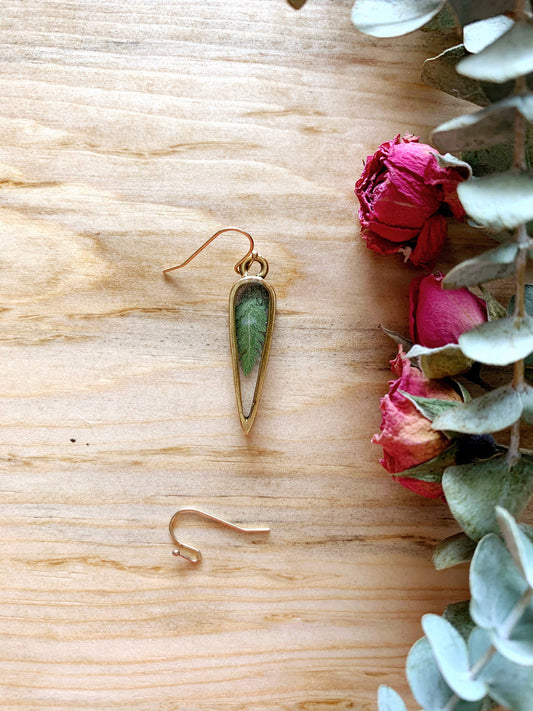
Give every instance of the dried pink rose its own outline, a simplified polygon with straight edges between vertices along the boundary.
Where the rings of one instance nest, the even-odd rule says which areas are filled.
[[[487,307],[486,302],[465,288],[455,289],[442,289],[443,276],[440,272],[416,278],[411,282],[409,291],[410,307],[410,331],[412,340],[416,343],[430,348],[434,348],[449,344],[456,344],[460,335],[464,332],[471,329],[487,320]]]
[[[438,455],[451,444],[443,434],[431,428],[431,422],[421,414],[413,404],[400,390],[416,396],[461,401],[461,397],[452,387],[440,381],[425,379],[421,371],[414,367],[399,345],[398,355],[391,362],[391,370],[398,379],[389,382],[389,393],[380,400],[382,419],[379,434],[374,435],[372,442],[383,447],[383,458],[379,461],[389,473],[396,474],[429,460]],[[442,486],[438,483],[432,483],[410,478],[393,477],[403,486],[427,498],[443,498]]]
[[[372,156],[368,156],[361,176],[355,186],[355,193],[360,203],[359,214],[362,236],[369,248],[381,254],[389,254],[400,252],[415,265],[427,267],[433,265],[442,248],[447,232],[446,214],[451,214],[460,220],[466,216],[456,192],[457,185],[470,175],[467,167],[441,167],[435,157],[436,151],[430,146],[419,142],[419,138],[407,133],[402,139],[398,134],[393,140],[383,143]]]

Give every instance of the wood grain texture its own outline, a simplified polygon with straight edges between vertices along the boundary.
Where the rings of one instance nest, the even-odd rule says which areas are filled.
[[[437,573],[430,562],[433,543],[456,530],[444,505],[419,499],[394,484],[377,462],[379,451],[368,442],[379,425],[378,400],[386,388],[394,346],[376,329],[379,322],[406,332],[407,285],[416,272],[393,258],[376,258],[360,242],[353,187],[365,156],[383,141],[406,129],[427,139],[431,128],[467,107],[418,83],[422,61],[436,50],[424,33],[389,41],[358,35],[349,20],[351,1],[310,0],[298,14],[282,0],[73,0],[5,0],[0,18],[0,216],[1,370],[0,703],[4,710],[95,710],[230,711],[374,709],[377,685],[386,682],[405,692],[403,668],[407,648],[421,635],[419,617],[465,597],[466,570]],[[235,276],[232,267],[247,247],[239,236],[225,235],[186,269],[163,278],[161,269],[182,260],[215,230],[233,224],[251,232],[271,267],[269,279],[278,294],[278,314],[260,412],[248,439],[241,433],[235,408],[227,329],[227,297]],[[166,524],[178,505],[195,504],[237,522],[270,524],[272,535],[248,538],[192,518],[183,521],[183,536],[203,549],[204,563],[197,569],[173,558]],[[454,226],[444,259],[453,264],[465,250]]]

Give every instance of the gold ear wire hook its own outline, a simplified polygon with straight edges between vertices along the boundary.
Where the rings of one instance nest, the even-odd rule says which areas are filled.
[[[194,507],[180,507],[174,514],[170,520],[169,525],[170,536],[176,547],[172,552],[173,556],[182,557],[194,564],[200,563],[202,555],[199,549],[187,544],[180,543],[176,537],[174,529],[177,518],[184,513],[194,513],[200,516],[218,523],[237,531],[248,533],[268,533],[271,529],[267,527],[248,528],[237,525]],[[188,555],[183,549],[189,551],[192,555]]]
[[[254,252],[254,241],[250,234],[238,228],[231,227],[220,230],[213,235],[189,257],[184,262],[180,264],[163,270],[164,275],[165,274],[183,267],[188,264],[212,242],[220,235],[226,232],[232,231],[237,232],[247,237],[250,243],[250,247],[246,255],[233,267],[237,273],[242,275],[241,268],[247,262]]]

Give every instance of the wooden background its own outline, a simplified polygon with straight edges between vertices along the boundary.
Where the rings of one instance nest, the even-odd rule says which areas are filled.
[[[419,616],[466,597],[466,570],[434,572],[430,557],[435,542],[457,530],[444,505],[419,498],[394,484],[377,462],[381,450],[369,443],[379,424],[378,398],[386,391],[394,345],[376,329],[380,322],[407,333],[407,286],[417,272],[394,257],[378,258],[360,243],[353,186],[366,155],[397,133],[409,131],[428,139],[430,128],[470,107],[419,84],[422,61],[439,50],[423,32],[395,40],[377,40],[357,34],[350,21],[351,0],[312,0],[298,13],[281,0],[4,0],[0,17],[0,258],[1,330],[0,704],[3,710],[114,709],[204,711],[375,709],[376,688],[386,682],[405,692],[403,665],[408,648],[421,634]],[[163,279],[161,269],[185,258],[214,231],[231,224],[250,231],[271,267],[269,278],[278,295],[278,313],[262,404],[250,437],[241,434],[235,408],[227,331],[227,297],[235,278],[232,266],[247,249],[244,238],[226,234],[186,269]],[[205,553],[201,568],[172,557],[167,527],[171,514],[182,504],[198,505],[242,524],[269,524],[271,536],[242,536],[191,517],[179,529]],[[466,255],[454,226],[443,267]]]

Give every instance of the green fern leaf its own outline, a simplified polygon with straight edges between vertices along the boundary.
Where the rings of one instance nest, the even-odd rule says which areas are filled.
[[[239,358],[244,374],[248,376],[257,361],[261,356],[265,340],[268,319],[269,305],[268,291],[259,284],[249,284],[240,290],[238,296],[238,302],[235,309],[236,338]]]

